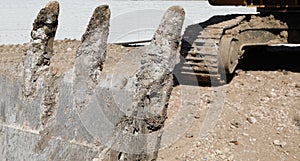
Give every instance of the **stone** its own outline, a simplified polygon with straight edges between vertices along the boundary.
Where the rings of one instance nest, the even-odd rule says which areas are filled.
[[[237,69],[235,72],[236,75],[239,75],[243,73],[244,71],[240,69]]]
[[[288,143],[284,142],[281,142],[281,145],[279,146],[283,147]]]
[[[287,143],[286,142],[282,142],[278,140],[274,140],[273,143],[275,146],[279,146],[283,148]]]
[[[70,52],[72,51],[72,48],[68,47],[70,48],[67,48],[67,51]]]
[[[197,112],[194,116],[195,119],[200,119],[201,117],[200,112]]]
[[[185,137],[188,138],[192,138],[193,136],[194,135],[190,132],[186,132]]]
[[[284,70],[282,71],[283,75],[288,75],[289,73],[289,71]]]
[[[240,123],[234,120],[233,121],[232,123],[231,121],[231,126],[229,127],[234,128],[239,128],[240,127]]]
[[[247,119],[249,123],[253,124],[257,122],[256,118],[252,117],[248,117]]]
[[[279,140],[275,140],[274,139],[273,144],[279,146],[280,145],[280,141]]]
[[[220,150],[218,149],[215,151],[217,155],[222,155],[224,153]]]

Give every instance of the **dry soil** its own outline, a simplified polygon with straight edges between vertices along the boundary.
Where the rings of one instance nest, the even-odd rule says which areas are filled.
[[[245,62],[244,66],[240,66],[236,73],[235,77],[226,85],[219,87],[180,85],[174,87],[171,97],[168,109],[168,119],[165,126],[170,124],[177,115],[181,115],[180,109],[193,105],[197,109],[188,113],[190,119],[183,125],[178,125],[175,130],[180,134],[171,146],[166,147],[159,152],[158,160],[176,161],[213,160],[273,160],[300,161],[300,76],[299,63],[293,65],[294,69],[288,68],[291,63],[295,63],[295,59],[300,60],[299,56],[278,64],[282,66],[258,65],[260,58],[255,57],[252,61]],[[55,41],[54,46],[54,56],[51,62],[51,66],[57,69],[60,74],[62,74],[73,67],[76,50],[79,45],[79,40],[63,40]],[[20,73],[16,73],[26,49],[26,44],[20,45],[0,45],[0,73],[9,76],[15,76]],[[107,59],[103,68],[109,72],[110,68],[130,51],[137,47],[125,47],[117,45],[109,45],[107,55]],[[216,121],[216,125],[205,138],[200,136],[201,130],[207,117],[211,117]],[[208,114],[211,107],[215,102],[220,102],[222,106],[218,107],[221,112],[219,117]],[[215,91],[223,91],[224,97],[214,96]],[[190,100],[180,106],[182,100]],[[263,63],[269,62],[267,58]],[[267,51],[259,51],[263,53]],[[278,56],[275,60],[279,60]]]

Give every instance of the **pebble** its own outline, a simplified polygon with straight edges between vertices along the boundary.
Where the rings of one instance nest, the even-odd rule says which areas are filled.
[[[288,143],[285,142],[281,142],[281,147],[283,147]]]
[[[239,123],[237,122],[232,122],[230,127],[233,128],[239,128]]]
[[[274,140],[273,143],[274,145],[279,146],[280,146],[280,141],[278,140]]]
[[[52,68],[51,70],[51,74],[54,76],[58,73],[58,69],[56,68]]]
[[[194,135],[190,132],[187,132],[185,135],[186,138],[192,138],[193,136]]]
[[[235,72],[237,75],[242,74],[243,70],[239,69],[238,68]]]
[[[222,155],[224,153],[222,151],[218,149],[217,151],[216,149],[216,154],[218,155]]]
[[[288,75],[289,73],[289,72],[285,70],[281,71],[283,72],[283,75]]]
[[[234,160],[234,156],[232,155],[231,155],[226,159],[229,161],[230,161]]]
[[[252,124],[256,123],[258,121],[253,117],[249,117],[247,118],[248,122],[250,122]]]
[[[69,52],[72,51],[72,48],[68,47],[70,48],[67,48],[68,53]]]
[[[288,143],[284,142],[281,142],[278,140],[274,140],[273,143],[276,147],[277,146],[283,147]]]
[[[200,119],[200,114],[197,112],[194,116],[195,119]]]
[[[264,97],[259,100],[263,103],[266,103],[270,101],[270,98],[268,94],[267,97]]]
[[[276,92],[274,88],[272,88],[271,91],[271,97],[276,97],[277,96]]]
[[[272,98],[272,95],[270,94],[265,95],[269,98]]]
[[[296,83],[295,86],[296,88],[300,88],[300,83]]]
[[[251,113],[251,117],[252,116],[255,118],[263,118],[264,116],[263,112],[261,111],[255,111]],[[262,107],[260,108],[264,109],[264,107]]]
[[[218,156],[221,158],[219,159],[225,160],[227,158],[225,157],[227,156],[223,155]]]
[[[300,116],[294,116],[293,120],[295,121],[296,125],[296,126],[300,126]]]
[[[239,142],[235,140],[233,140],[231,141],[229,142],[235,145],[239,145]]]

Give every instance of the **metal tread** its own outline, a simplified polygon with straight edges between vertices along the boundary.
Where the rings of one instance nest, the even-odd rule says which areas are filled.
[[[239,16],[232,19],[223,21],[219,23],[207,26],[200,31],[192,44],[182,43],[182,51],[181,55],[186,59],[183,63],[181,73],[184,79],[193,80],[197,79],[198,82],[201,83],[224,84],[225,82],[222,76],[219,71],[219,43],[224,32],[228,28],[235,26],[245,18],[245,16]],[[193,27],[190,32],[188,29],[190,28],[187,28],[183,37],[186,38],[192,37],[195,31]]]

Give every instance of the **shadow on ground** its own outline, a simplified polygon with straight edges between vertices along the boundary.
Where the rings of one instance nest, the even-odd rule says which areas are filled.
[[[244,54],[242,59],[240,59],[239,64],[237,68],[246,71],[283,71],[300,72],[300,63],[299,65],[300,57],[300,48],[290,47],[254,47],[252,48],[247,48],[245,54]]]

